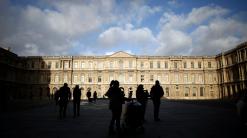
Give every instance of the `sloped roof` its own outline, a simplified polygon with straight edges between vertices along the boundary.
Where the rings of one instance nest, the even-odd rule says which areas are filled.
[[[111,55],[108,56],[110,57],[136,57],[128,53],[121,51],[118,52],[114,53]]]

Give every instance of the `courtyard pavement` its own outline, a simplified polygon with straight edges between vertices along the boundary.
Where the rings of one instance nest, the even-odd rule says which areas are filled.
[[[234,108],[229,106],[217,106],[217,103],[203,102],[207,104],[197,104],[197,102],[193,102],[173,101],[163,100],[160,109],[160,114],[161,122],[153,122],[153,109],[152,102],[149,100],[146,113],[146,121],[144,125],[145,130],[144,133],[112,135],[108,135],[108,128],[111,115],[110,111],[108,109],[108,100],[100,100],[95,103],[88,103],[85,101],[81,102],[81,115],[77,118],[73,119],[72,103],[69,104],[67,115],[67,118],[60,120],[58,118],[58,107],[53,103],[32,109],[17,111],[5,112],[0,114],[0,137],[3,138],[21,137],[26,138],[41,138],[45,137],[54,138],[71,138],[75,137],[86,138],[108,138],[121,137],[167,138],[247,138],[247,129],[242,126],[237,116]]]

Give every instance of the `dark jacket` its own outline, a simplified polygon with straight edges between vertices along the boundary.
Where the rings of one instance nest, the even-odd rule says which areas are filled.
[[[164,94],[163,88],[159,85],[155,85],[151,88],[150,95],[152,99],[154,103],[155,102],[159,103],[160,101],[160,99]]]
[[[109,97],[110,101],[109,105],[109,109],[113,110],[118,109],[122,109],[122,105],[124,98],[124,97],[123,93],[122,93],[120,88],[116,87],[110,87],[106,94],[105,95]]]
[[[77,88],[75,88],[73,92],[73,101],[75,102],[79,102],[81,97],[81,90]]]
[[[145,104],[147,102],[148,98],[148,93],[147,93],[143,90],[137,90],[136,93],[136,97],[137,101],[141,103],[141,104]]]
[[[89,99],[91,96],[91,91],[88,91],[86,95]]]
[[[61,87],[58,93],[59,101],[60,103],[64,103],[69,101],[71,99],[71,95],[70,88],[68,87],[63,87],[65,86]]]

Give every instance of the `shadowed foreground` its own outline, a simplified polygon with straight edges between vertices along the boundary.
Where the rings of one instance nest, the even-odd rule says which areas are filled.
[[[145,130],[144,134],[126,135],[121,135],[124,137],[134,137],[157,138],[210,138],[230,138],[247,137],[247,132],[246,128],[242,128],[234,108],[227,106],[216,106],[217,103],[211,104],[209,100],[206,104],[197,104],[196,102],[170,101],[162,101],[160,109],[160,114],[161,122],[153,122],[153,113],[152,102],[149,101],[146,114],[146,119],[148,121],[144,124]],[[1,138],[8,137],[33,137],[37,138],[42,137],[57,137],[61,138],[74,137],[82,137],[87,138],[95,137],[99,138],[104,137],[118,137],[117,135],[109,136],[108,133],[108,128],[111,115],[110,111],[108,109],[108,101],[101,100],[96,103],[97,104],[84,102],[81,103],[81,116],[77,118],[73,119],[72,103],[69,104],[67,118],[62,120],[58,120],[58,108],[53,104],[46,105],[38,108],[15,112],[1,113],[0,117],[1,121],[0,136]]]

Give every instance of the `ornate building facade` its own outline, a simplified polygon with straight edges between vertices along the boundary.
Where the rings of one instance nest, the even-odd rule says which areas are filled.
[[[13,53],[5,49],[1,49],[0,54],[0,65],[2,69],[0,79],[3,85],[6,90],[6,94],[13,98],[40,96],[40,97],[55,93],[64,83],[68,83],[71,90],[77,83],[82,89],[82,99],[86,98],[85,93],[89,87],[92,91],[97,91],[99,97],[103,97],[104,93],[108,90],[110,81],[113,80],[119,80],[120,84],[125,90],[125,95],[127,95],[129,88],[133,88],[134,95],[138,84],[143,84],[145,89],[149,90],[158,79],[163,87],[165,93],[164,97],[171,99],[215,99],[227,97],[246,87],[247,75],[246,77],[247,68],[246,51],[247,43],[244,43],[231,50],[215,56],[138,56],[129,54],[121,51],[107,56],[38,56],[20,57]]]

